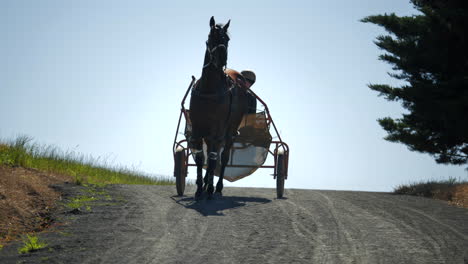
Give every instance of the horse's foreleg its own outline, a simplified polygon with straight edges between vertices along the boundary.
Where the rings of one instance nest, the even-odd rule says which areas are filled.
[[[195,194],[195,197],[198,198],[200,197],[203,191],[203,179],[202,170],[204,163],[204,154],[202,149],[200,150],[195,150],[195,161],[197,168],[197,178],[196,182],[197,186],[197,190]]]
[[[216,194],[222,195],[223,184],[224,176],[225,169],[227,164],[229,160],[231,148],[233,143],[232,140],[226,140],[226,143],[223,151],[221,157],[221,166],[219,178],[218,182],[216,186]]]
[[[214,191],[214,186],[213,181],[214,175],[214,171],[216,167],[218,155],[217,152],[211,152],[207,155],[209,156],[208,162],[207,175],[207,190],[208,198],[211,198]]]
[[[202,170],[204,163],[204,158],[205,160],[203,149],[203,140],[200,138],[190,138],[189,145],[192,150],[192,153],[196,154],[195,155],[195,161],[197,168],[197,178],[196,182],[197,186],[197,190],[195,194],[195,198],[197,199],[202,195],[203,189],[203,179]]]
[[[214,183],[213,185],[214,172],[217,164],[218,156],[218,149],[216,145],[214,144],[209,144],[207,149],[209,150],[208,157],[208,165],[205,178],[207,186],[206,191],[210,200],[214,191]]]

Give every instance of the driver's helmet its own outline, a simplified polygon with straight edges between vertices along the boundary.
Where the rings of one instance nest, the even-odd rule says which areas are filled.
[[[254,84],[256,80],[256,76],[254,72],[250,70],[244,70],[242,71],[241,72],[242,76],[253,85]]]

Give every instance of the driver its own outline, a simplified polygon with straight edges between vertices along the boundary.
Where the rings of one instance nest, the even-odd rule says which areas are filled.
[[[254,84],[256,80],[256,76],[254,72],[251,70],[245,70],[241,71],[241,73],[242,77],[243,76],[246,81],[245,83],[246,83],[247,88],[250,88]],[[248,92],[247,94],[248,102],[248,109],[247,114],[256,113],[256,108],[257,102],[256,98],[252,93]]]

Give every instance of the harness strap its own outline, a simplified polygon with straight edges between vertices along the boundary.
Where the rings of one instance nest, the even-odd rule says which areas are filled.
[[[229,93],[234,89],[235,83],[228,75],[225,76],[229,77],[226,79],[230,82],[230,86],[222,93],[218,93],[206,94],[201,93],[197,88],[200,83],[200,81],[197,81],[193,87],[191,95],[193,96],[197,96],[203,98],[211,98],[222,97]]]

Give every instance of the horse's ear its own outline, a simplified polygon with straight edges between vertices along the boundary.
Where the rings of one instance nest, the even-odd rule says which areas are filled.
[[[212,29],[215,25],[215,22],[214,17],[213,15],[210,20],[210,26]]]
[[[223,26],[224,31],[228,31],[226,30],[228,29],[230,24],[230,20],[225,24],[224,28]]]

